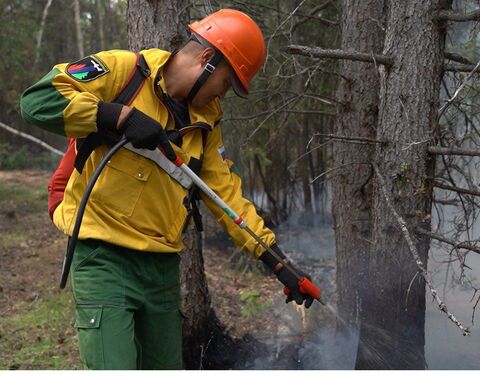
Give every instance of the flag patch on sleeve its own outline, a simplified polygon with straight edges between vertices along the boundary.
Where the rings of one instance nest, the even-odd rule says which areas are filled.
[[[109,70],[106,66],[97,56],[91,55],[80,60],[69,64],[66,69],[66,73],[70,76],[79,81],[85,82],[93,80],[109,72]]]
[[[218,147],[218,151],[223,161],[225,161],[227,158],[225,150],[225,147],[223,146],[222,145],[219,149]]]

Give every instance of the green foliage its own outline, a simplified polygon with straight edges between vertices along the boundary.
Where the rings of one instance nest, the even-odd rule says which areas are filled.
[[[241,313],[244,318],[248,318],[256,315],[264,310],[269,305],[261,301],[262,297],[261,293],[257,289],[246,291],[240,293],[240,299],[244,304],[241,310]]]
[[[59,156],[48,151],[43,151],[39,153],[33,153],[28,145],[22,145],[20,148],[16,149],[10,144],[6,143],[0,143],[0,169],[6,170],[27,169],[38,169],[53,170],[57,165],[60,158]]]
[[[74,14],[72,3],[67,1],[53,1],[47,15],[38,54],[38,62],[35,58],[37,54],[37,41],[43,13],[47,0],[0,0],[0,79],[2,86],[0,93],[0,121],[18,128],[24,123],[19,113],[19,99],[22,92],[51,70],[54,65],[79,59],[75,27],[72,21]],[[126,6],[127,0],[80,0],[80,5],[85,54],[91,54],[100,50],[98,7],[102,9],[104,23],[105,49],[116,49],[127,48]],[[8,166],[2,168],[15,168],[16,164],[22,168],[23,161],[21,155],[17,155],[0,162]],[[39,162],[40,167],[49,166],[51,157],[41,156]],[[37,136],[41,130],[31,129],[27,132]],[[13,141],[19,143],[16,138],[6,135]],[[49,137],[41,136],[44,140]]]

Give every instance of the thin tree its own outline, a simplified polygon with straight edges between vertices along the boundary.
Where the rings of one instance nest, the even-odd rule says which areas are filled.
[[[84,41],[81,22],[81,18],[80,1],[78,0],[74,0],[73,4],[74,12],[75,32],[76,30],[77,45],[79,57],[83,57],[84,55]]]
[[[34,66],[36,66],[39,60],[41,50],[43,34],[45,27],[46,21],[48,14],[49,9],[52,3],[52,0],[47,0],[47,2],[42,13],[42,17],[41,22],[39,29],[37,33],[36,44],[36,50],[34,62]]]

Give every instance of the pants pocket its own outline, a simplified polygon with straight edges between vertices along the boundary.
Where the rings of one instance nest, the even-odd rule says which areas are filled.
[[[76,304],[76,316],[74,325],[78,330],[78,341],[81,359],[86,369],[102,370],[106,369],[113,370],[133,370],[137,368],[137,348],[134,338],[134,327],[133,312],[126,307],[106,305],[82,304]]]
[[[103,337],[101,333],[101,323],[103,311],[103,306],[85,306],[77,305],[75,320],[73,325],[78,331],[78,341],[81,359],[83,364],[86,369],[105,369],[105,364],[103,356]]]
[[[74,261],[74,271],[77,271],[82,267],[89,263],[88,262],[96,257],[104,248],[105,247],[97,246],[92,248],[91,248],[90,252],[86,253],[88,254],[82,258],[82,255],[77,253],[80,259],[77,264]],[[77,248],[76,252],[79,252],[78,247],[79,249],[78,245]],[[76,261],[78,260],[73,260]]]

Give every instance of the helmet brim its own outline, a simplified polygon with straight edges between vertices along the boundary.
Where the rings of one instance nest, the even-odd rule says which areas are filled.
[[[242,98],[247,98],[249,93],[248,92],[244,87],[235,73],[233,69],[231,69],[230,75],[232,87],[236,95]]]

